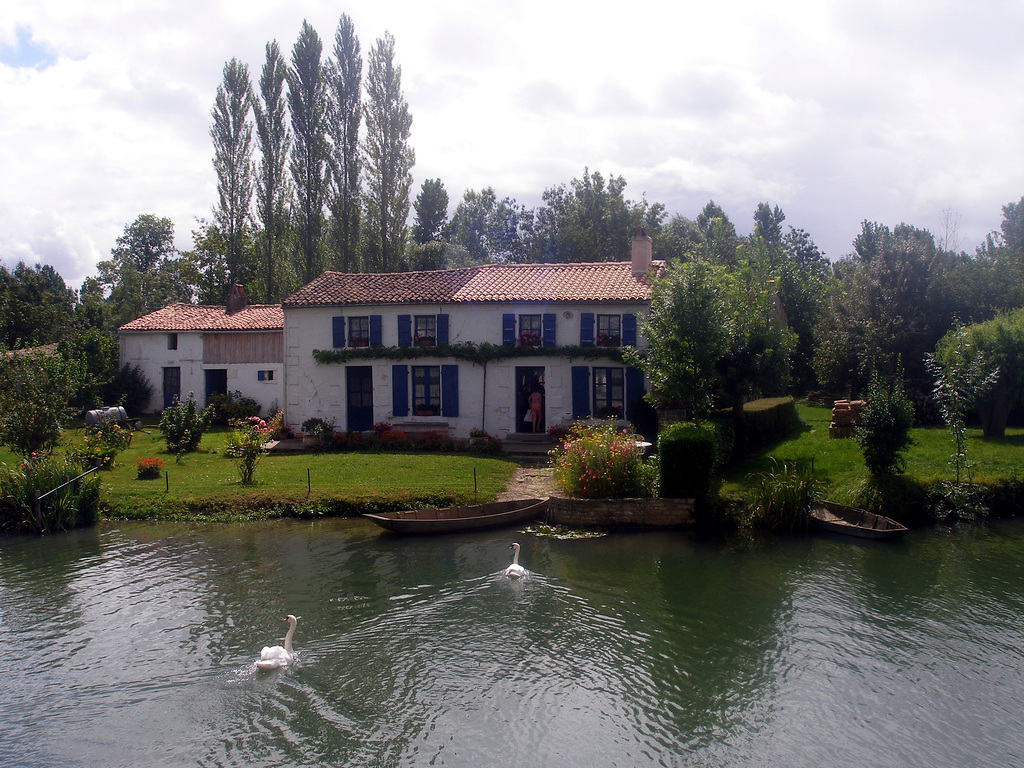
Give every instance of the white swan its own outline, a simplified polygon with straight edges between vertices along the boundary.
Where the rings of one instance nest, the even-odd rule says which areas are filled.
[[[271,670],[286,666],[295,661],[296,655],[292,650],[291,643],[296,628],[297,620],[295,616],[289,614],[285,620],[290,625],[282,646],[263,647],[259,658],[255,663],[260,670]]]
[[[520,551],[520,545],[517,543],[513,543],[508,547],[514,551],[512,564],[507,567],[504,572],[505,576],[511,579],[516,579],[525,577],[527,573],[526,569],[518,563],[518,559]]]

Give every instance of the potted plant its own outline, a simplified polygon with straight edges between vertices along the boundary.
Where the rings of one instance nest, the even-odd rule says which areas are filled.
[[[334,426],[333,421],[329,421],[321,418],[311,417],[304,421],[302,425],[303,433],[303,447],[312,448],[318,447],[324,443],[326,439],[330,438],[334,430]]]

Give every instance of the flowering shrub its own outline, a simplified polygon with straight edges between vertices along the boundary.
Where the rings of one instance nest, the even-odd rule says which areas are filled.
[[[585,498],[619,498],[652,496],[657,475],[651,466],[645,464],[637,435],[610,423],[591,425],[578,423],[573,426],[564,442],[550,453],[555,480],[564,491],[573,496]]]
[[[447,434],[442,430],[430,430],[416,436],[414,440],[414,446],[416,450],[427,451],[442,451],[451,450],[454,444]]]
[[[234,460],[240,475],[240,483],[245,484],[252,484],[257,465],[266,453],[265,445],[279,427],[283,414],[279,413],[268,423],[256,416],[234,422],[226,442],[225,454]]]
[[[485,430],[477,428],[470,429],[470,439],[469,450],[485,454],[500,454],[502,451],[502,443],[500,439],[489,435]]]
[[[408,434],[403,431],[395,429],[390,429],[379,434],[377,444],[382,450],[397,451],[408,450],[413,446]]]
[[[390,423],[381,421],[373,424],[371,430],[379,436],[384,433],[393,430],[394,426]]]
[[[156,457],[150,458],[141,457],[136,459],[136,465],[137,479],[153,479],[157,478],[163,473],[164,463],[160,458]]]
[[[181,454],[197,450],[205,431],[209,428],[213,413],[209,408],[199,409],[194,398],[194,394],[190,392],[185,401],[177,400],[162,412],[159,428],[166,441],[168,452],[175,454]]]
[[[117,424],[108,422],[86,427],[82,443],[75,448],[72,452],[75,458],[83,465],[91,465],[97,462],[106,470],[113,466],[116,455],[127,448],[131,441],[132,434],[130,430],[121,427]]]
[[[550,426],[546,431],[547,436],[558,443],[563,443],[569,434],[569,429],[561,424]]]
[[[343,451],[346,450],[356,450],[366,446],[362,433],[358,431],[347,431],[343,432],[337,431],[331,435],[329,442],[325,446],[331,450]]]

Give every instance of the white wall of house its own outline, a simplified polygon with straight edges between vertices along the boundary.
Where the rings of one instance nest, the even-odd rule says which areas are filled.
[[[552,356],[523,357],[481,364],[438,357],[419,357],[405,360],[375,359],[337,364],[317,364],[312,351],[334,349],[334,317],[345,317],[346,342],[352,319],[380,315],[381,342],[386,348],[399,346],[399,315],[424,316],[448,315],[450,344],[481,343],[503,344],[503,315],[555,315],[555,346],[579,345],[582,313],[617,316],[647,313],[646,302],[594,304],[564,303],[540,304],[400,305],[353,307],[284,307],[286,422],[297,430],[307,418],[316,417],[333,421],[338,429],[348,429],[347,366],[360,366],[372,368],[373,421],[425,428],[444,425],[453,436],[467,437],[471,428],[482,428],[493,435],[504,437],[519,430],[523,418],[525,394],[518,387],[516,368],[543,369],[544,427],[573,422],[572,368],[581,366],[624,369],[622,362],[573,360]],[[408,382],[409,415],[395,415],[394,404],[394,365],[405,365],[410,374],[413,366],[458,366],[458,416],[439,414],[419,417],[411,410],[412,382]]]
[[[204,365],[203,360],[203,333],[199,332],[120,332],[120,363],[139,366],[155,390],[144,411],[148,413],[158,412],[164,408],[164,368],[176,368],[180,369],[180,392],[183,399],[192,391],[200,405],[206,402],[206,369],[226,369],[227,390],[253,398],[262,405],[265,415],[275,406],[280,407],[284,399],[284,366],[280,363],[256,363],[216,365]],[[171,335],[176,337],[176,350],[172,348]]]

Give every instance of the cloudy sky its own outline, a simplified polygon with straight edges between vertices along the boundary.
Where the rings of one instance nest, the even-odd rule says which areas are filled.
[[[197,217],[208,217],[216,197],[209,114],[225,61],[238,56],[258,79],[267,40],[276,39],[288,55],[306,18],[331,48],[340,12],[351,16],[365,54],[386,30],[392,33],[413,120],[414,193],[425,178],[441,178],[455,204],[466,189],[488,186],[533,208],[544,189],[580,176],[584,168],[626,177],[628,198],[663,202],[669,211],[693,218],[713,198],[745,234],[758,201],[782,207],[787,224],[806,229],[831,259],[847,254],[863,220],[915,224],[971,252],[1001,220],[1001,206],[1024,196],[1024,99],[1020,98],[1024,59],[1024,4],[1019,0],[856,0],[585,3],[562,0],[447,0],[353,0],[349,2],[234,0],[5,0],[0,18],[0,257],[9,268],[19,260],[50,264],[75,288],[108,253],[125,226],[144,212],[172,218],[179,247],[188,248]]]

